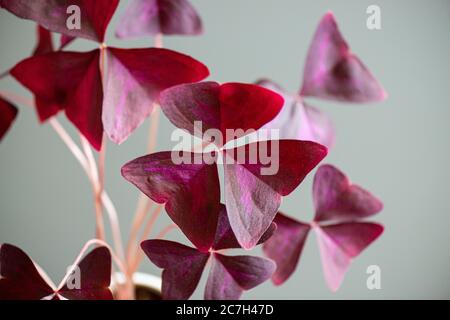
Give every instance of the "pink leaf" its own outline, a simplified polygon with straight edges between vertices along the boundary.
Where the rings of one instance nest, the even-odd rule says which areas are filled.
[[[116,31],[116,37],[124,39],[138,37],[147,35],[152,36],[159,34],[170,35],[197,35],[202,33],[202,23],[198,14],[188,0],[134,0],[130,5],[120,21]]]
[[[27,0],[0,0],[0,7],[4,8],[17,16],[21,18],[33,20],[46,29],[73,37],[80,37],[103,43],[105,32],[110,21],[120,1],[116,0],[35,0],[31,1]],[[73,6],[77,6],[80,11],[80,28],[69,28],[67,23],[71,22],[74,11],[70,10]]]
[[[108,48],[108,64],[104,89],[105,93],[103,112],[103,122],[107,133],[111,140],[117,143],[122,143],[145,119],[152,111],[159,94],[163,90],[176,85],[200,81],[209,75],[207,67],[191,57],[170,50],[153,48],[141,49],[128,49]]]
[[[18,112],[18,109],[13,105],[0,97],[0,142],[11,126],[17,116]]]
[[[163,111],[172,123],[179,128],[184,129],[193,135],[199,131],[194,129],[194,121],[202,122],[202,130],[197,133],[202,134],[209,129],[216,129],[220,131],[224,141],[213,141],[220,147],[229,141],[249,134],[248,130],[257,130],[278,114],[283,104],[283,100],[281,96],[271,91],[256,85],[237,83],[228,83],[220,85],[213,82],[205,82],[203,83],[181,85],[164,91],[161,95],[160,102]],[[227,135],[227,129],[242,130],[235,136]]]
[[[207,252],[210,248],[214,240],[220,207],[220,189],[216,163],[209,165],[201,161],[194,163],[194,158],[202,155],[181,151],[183,158],[189,157],[191,164],[176,164],[171,160],[180,154],[176,152],[160,152],[133,160],[122,167],[122,176],[132,183],[151,199],[158,203],[164,203],[167,213],[194,245],[202,251]]]
[[[75,288],[71,289],[65,284],[62,288],[58,290],[58,294],[70,300],[112,300],[113,298],[112,294],[109,288],[111,277],[111,255],[109,251],[106,247],[99,247],[94,249],[81,260],[77,267],[80,269],[80,289]]]
[[[353,258],[360,254],[364,249],[380,236],[383,231],[383,227],[375,223],[351,222],[339,224],[323,226],[315,228],[317,236],[324,273],[327,284],[332,291],[337,291],[341,284],[347,270]]]
[[[175,242],[164,240],[148,240],[141,243],[141,247],[152,262],[160,268],[164,269],[162,276],[162,295],[164,299],[178,299],[176,300],[188,299],[192,294],[197,286],[207,261],[209,257],[209,253],[202,253],[193,248]]]
[[[237,248],[241,248],[231,228],[225,206],[222,203],[218,221],[216,233],[214,243],[212,247],[215,250],[232,249]],[[259,241],[258,244],[264,243],[266,241],[271,237],[277,228],[277,224],[272,223]]]
[[[306,176],[327,154],[327,149],[321,145],[313,142],[292,140],[279,140],[281,141],[257,142],[233,149],[227,149],[224,153],[226,158],[225,165],[225,198],[230,224],[241,246],[246,249],[250,249],[255,246],[272,222],[277,212],[281,202],[281,197],[290,194],[303,180]],[[264,154],[264,150],[270,150],[271,159],[263,159],[260,155]],[[277,170],[273,172],[263,172],[270,167]],[[259,155],[252,160],[252,155]],[[238,158],[245,155],[245,159]],[[229,164],[232,160],[235,164]]]
[[[205,299],[212,300],[230,300],[239,299],[243,292],[251,289],[268,280],[274,271],[276,266],[272,261],[263,258],[250,256],[226,256],[216,253],[214,255],[212,268],[209,275],[205,291]]]
[[[359,59],[358,57],[353,54],[341,34],[335,20],[334,15],[330,12],[323,17],[317,29],[309,50],[304,70],[303,85],[300,95],[309,96],[346,102],[362,102],[360,103],[380,101],[386,99],[386,93],[370,72]]]
[[[340,170],[333,166],[329,165],[322,165],[317,171],[314,178],[313,191],[314,204],[316,212],[315,221],[349,221],[374,215],[382,210],[383,206],[382,202],[366,190],[356,185],[351,184],[348,178]]]
[[[285,103],[279,114],[271,121],[262,127],[262,130],[279,129],[279,139],[289,139],[313,141],[321,144],[331,149],[334,145],[335,135],[333,123],[329,117],[317,108],[311,106],[305,103],[301,97],[287,93],[279,86],[273,82],[268,80],[259,80],[257,84],[274,91],[283,96]]]
[[[303,248],[310,230],[310,225],[297,221],[286,216],[281,213],[278,213],[273,221],[277,224],[277,229],[271,238],[264,243],[263,248],[265,255],[276,263],[277,267],[275,272],[272,276],[272,280],[275,285],[282,285],[292,275],[298,265]]]
[[[88,52],[54,52],[29,58],[20,62],[10,71],[13,76],[33,93],[35,97],[37,110],[40,120],[44,121],[62,110],[66,110],[66,115],[97,150],[101,147],[103,128],[101,117],[103,96],[99,66],[99,49]]]

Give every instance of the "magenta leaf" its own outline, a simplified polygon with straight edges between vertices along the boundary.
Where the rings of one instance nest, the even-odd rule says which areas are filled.
[[[124,39],[138,37],[147,35],[152,36],[159,34],[170,35],[197,35],[202,33],[202,23],[200,18],[196,11],[188,0],[134,0],[129,6],[120,21],[116,31],[116,37]]]
[[[310,230],[310,226],[309,225],[288,217],[279,212],[274,219],[274,221],[278,227],[271,238],[263,244],[263,250],[266,256],[274,261],[277,266],[276,270],[272,276],[272,280],[275,285],[282,285],[292,275],[298,265],[303,248]]]
[[[113,298],[112,294],[109,288],[111,277],[111,255],[109,251],[106,247],[99,247],[94,249],[82,259],[78,266],[80,271],[81,281],[80,280],[81,287],[78,289],[74,288],[72,289],[68,288],[67,284],[58,290],[58,294],[70,300],[112,300]]]
[[[350,222],[340,224],[321,226],[313,229],[316,231],[325,279],[331,291],[337,291],[340,286],[353,258],[360,254],[364,249],[380,236],[383,231],[383,227],[375,223]]]
[[[37,26],[37,31],[38,41],[37,45],[34,50],[33,55],[33,56],[38,55],[49,53],[54,51],[52,39],[52,36],[50,32],[44,28],[40,26]]]
[[[236,248],[240,247],[231,230],[224,205],[220,203],[220,213],[214,240],[208,249],[199,250],[175,242],[164,240],[148,240],[141,243],[141,247],[152,262],[158,267],[163,269],[162,282],[162,294],[164,299],[188,299],[192,294],[197,286],[211,253],[219,250]],[[275,268],[273,262],[261,258],[245,256],[234,256],[228,257],[215,253],[214,257],[222,261],[217,267],[213,261],[205,293],[205,297],[214,297],[212,290],[219,290],[218,294],[225,298],[239,298],[244,290],[248,290],[268,279]],[[269,229],[260,240],[260,244],[267,240],[274,232],[276,225],[272,224]],[[203,230],[200,225],[199,229]]]
[[[215,252],[211,270],[207,282],[205,293],[205,299],[212,300],[228,300],[239,299],[244,291],[249,290],[255,287],[269,279],[276,268],[275,263],[270,260],[258,257],[248,256],[225,256]]]
[[[334,145],[335,135],[333,123],[329,117],[317,108],[306,104],[300,96],[287,93],[278,85],[271,81],[267,80],[259,80],[257,84],[274,91],[283,96],[285,102],[283,107],[279,114],[271,121],[262,127],[262,129],[279,129],[279,139],[289,139],[313,141],[321,144],[331,149]]]
[[[40,120],[44,121],[57,113],[61,110],[65,110],[67,117],[80,131],[98,151],[101,147],[103,128],[101,119],[102,103],[103,96],[99,66],[99,49],[88,52],[54,52],[25,59],[16,65],[10,72],[13,76],[33,93],[35,97],[37,110]]]
[[[276,150],[273,146],[275,141],[263,142],[257,142],[233,149],[226,149],[224,157],[228,158],[225,165],[225,198],[230,224],[241,246],[246,249],[250,249],[255,246],[271,224],[280,206],[282,197],[291,193],[303,180],[306,176],[327,154],[327,149],[323,146],[313,142],[293,140],[280,140]],[[273,157],[270,165],[278,170],[265,175],[262,169],[268,169],[268,164],[263,164],[267,162],[260,157],[256,161],[249,158],[253,154],[261,155],[261,148],[270,149]],[[245,161],[239,160],[239,155],[245,155]],[[236,162],[228,165],[229,158]]]
[[[33,20],[46,29],[73,37],[80,37],[103,43],[105,32],[110,21],[120,1],[116,0],[35,0],[31,1],[27,0],[0,0],[0,6],[21,18]],[[78,12],[75,11],[79,9],[80,23],[80,28],[69,28],[66,24],[72,20],[71,16]]]
[[[7,244],[2,244],[0,247],[0,300],[37,300],[54,294],[54,290],[49,285],[42,277],[36,268],[32,260],[20,249],[14,246]]]
[[[249,249],[256,245],[270,226],[280,204],[281,197],[289,194],[301,183],[304,178],[327,154],[327,149],[323,146],[313,142],[283,140],[272,142],[258,142],[232,149],[222,149],[225,166],[225,200],[230,224],[241,247]],[[249,134],[250,129],[256,130],[276,116],[283,103],[283,99],[276,93],[255,85],[235,83],[219,84],[211,82],[175,86],[161,93],[160,101],[162,109],[174,125],[206,140],[202,133],[214,129],[221,134],[220,141],[212,140],[220,149],[227,142]],[[141,189],[145,186],[145,193],[151,197],[154,190],[161,188],[154,183],[163,184],[168,178],[169,182],[174,178],[159,174],[167,170],[155,167],[154,172],[161,176],[156,179],[147,175],[138,174],[132,182],[125,172],[125,177]],[[196,236],[192,237],[195,231],[189,231],[185,229],[196,229],[188,224],[184,226],[174,220],[197,247],[209,248],[211,228],[200,228],[207,230],[207,240],[200,244]],[[176,171],[177,167],[187,171],[189,164],[185,167],[173,166],[170,172]],[[227,129],[240,130],[237,134],[229,135]],[[182,201],[190,201],[181,196],[178,206],[183,208]],[[177,193],[178,187],[170,187],[171,194]],[[219,183],[213,180],[202,183],[218,185]],[[197,121],[201,122],[201,130],[194,127]],[[170,165],[169,157],[170,153],[166,153],[167,161],[166,167]],[[219,212],[214,211],[212,215],[216,219]],[[196,214],[184,209],[185,214]],[[195,209],[206,207],[203,203]],[[158,202],[166,202],[166,196]],[[178,175],[171,172],[172,177]]]
[[[348,102],[358,102],[362,103],[380,101],[386,99],[386,93],[370,72],[359,59],[351,51],[339,30],[333,14],[329,12],[322,19],[316,31],[309,50],[304,70],[303,85],[301,92],[301,96],[312,96],[320,98]]]
[[[248,130],[257,130],[277,115],[281,109],[283,102],[282,97],[276,93],[256,85],[237,83],[220,84],[213,82],[202,82],[204,83],[189,84],[177,86],[164,91],[161,95],[160,102],[163,111],[172,123],[179,128],[183,129],[194,135],[202,134],[209,129],[215,129],[220,131],[224,141],[212,141],[221,148],[227,142],[249,134]],[[235,136],[227,135],[227,129],[240,130]],[[202,123],[202,130],[193,126],[196,121]]]
[[[138,127],[153,110],[153,104],[157,101],[160,91],[182,83],[188,83],[200,81],[209,75],[207,67],[191,57],[171,50],[154,48],[138,49],[128,49],[108,48],[106,81],[104,85],[103,122],[106,132],[112,141],[120,144]]]
[[[53,284],[49,284],[46,279],[37,268],[33,261],[20,249],[14,246],[7,244],[2,244],[0,248],[0,300],[39,300],[46,299],[59,300],[61,297],[72,300],[83,299],[108,300],[113,298],[109,288],[111,277],[111,256],[109,250],[105,247],[99,247],[93,250],[85,256],[76,267],[79,268],[79,280],[80,288],[69,288],[67,284],[58,289],[53,288]]]
[[[220,206],[220,188],[216,163],[209,165],[201,161],[199,164],[194,164],[194,159],[188,164],[175,164],[172,160],[179,152],[160,152],[133,160],[122,167],[122,174],[124,178],[133,184],[145,194],[157,203],[164,203],[167,213],[194,245],[202,251],[207,252],[214,241]],[[194,158],[202,155],[182,151],[183,158],[187,157]]]
[[[316,211],[316,215],[312,224],[306,224],[278,213],[274,221],[277,225],[277,229],[271,238],[264,243],[263,250],[266,256],[274,260],[277,264],[277,269],[272,277],[272,281],[277,285],[284,283],[292,274],[297,266],[308,233],[311,227],[316,232],[326,283],[332,291],[336,291],[340,286],[353,258],[360,254],[364,249],[380,236],[383,231],[383,226],[379,224],[360,221],[379,212],[383,206],[379,200],[363,189],[351,184],[346,176],[336,168],[330,165],[322,165],[317,171],[314,179],[313,190],[314,203]]]
[[[215,250],[232,249],[241,247],[234,234],[230,225],[225,205],[221,204],[221,205],[215,237],[214,243],[211,247]],[[259,244],[263,243],[272,236],[276,229],[277,229],[277,225],[273,222],[261,238],[258,243]]]
[[[364,189],[356,185],[351,184],[348,178],[340,170],[333,166],[329,165],[323,165],[318,169],[314,178],[313,191],[313,195],[316,212],[315,221],[349,221],[374,215],[382,210],[383,205],[380,200]]]
[[[162,276],[162,295],[163,299],[178,300],[187,299],[191,296],[198,284],[205,266],[210,254],[200,252],[195,249],[175,242],[164,240],[148,240],[141,243],[142,249],[151,261],[160,268],[164,269]]]
[[[0,141],[1,141],[13,123],[18,113],[18,109],[13,105],[7,101],[0,97]]]

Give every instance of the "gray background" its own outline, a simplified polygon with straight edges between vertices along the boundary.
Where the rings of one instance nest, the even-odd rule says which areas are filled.
[[[378,241],[354,261],[338,293],[330,293],[324,283],[315,236],[309,238],[296,273],[283,287],[275,288],[269,282],[246,294],[243,298],[291,299],[326,298],[450,298],[449,202],[450,158],[448,139],[449,135],[450,67],[450,1],[370,1],[226,0],[193,0],[202,17],[206,33],[200,37],[173,37],[164,39],[166,47],[190,54],[209,66],[212,79],[222,82],[229,81],[251,82],[263,76],[273,79],[292,91],[298,89],[308,46],[321,16],[330,9],[334,12],[343,33],[352,48],[373,72],[389,93],[389,99],[383,103],[371,105],[348,105],[319,101],[310,101],[331,115],[337,128],[337,144],[325,161],[335,164],[347,173],[353,181],[369,189],[385,202],[385,210],[373,219],[383,223],[387,230]],[[94,219],[91,189],[78,164],[48,125],[39,125],[34,111],[20,105],[20,115],[14,126],[0,146],[0,241],[19,245],[58,282],[84,243],[94,235]],[[126,235],[136,204],[137,190],[120,177],[121,164],[145,153],[148,121],[119,147],[108,142],[106,186],[118,209],[123,230]],[[34,23],[18,19],[6,12],[0,10],[0,70],[5,70],[29,55],[34,45]],[[308,220],[312,218],[311,175],[302,186],[284,200],[282,210],[299,219]],[[109,27],[107,44],[125,47],[144,47],[153,44],[150,38],[135,41],[120,41],[114,38],[113,30],[128,1],[124,0]],[[382,31],[366,30],[366,7],[371,4],[380,5],[382,12]],[[366,267],[372,264],[380,265],[382,272],[382,289],[370,291],[366,287]],[[169,139],[173,127],[163,117],[157,150],[166,150],[173,146]],[[29,93],[9,77],[0,81],[0,90],[9,90],[28,97]],[[96,46],[91,41],[77,41],[69,49],[86,50]],[[145,260],[141,270],[159,274],[158,270]],[[58,116],[70,133],[76,133],[63,116]],[[169,238],[185,240],[178,232],[172,232]],[[165,216],[157,225],[161,228],[169,222]],[[201,297],[204,279],[194,297]]]

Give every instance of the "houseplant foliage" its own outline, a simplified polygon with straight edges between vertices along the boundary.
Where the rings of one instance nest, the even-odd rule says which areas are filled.
[[[336,139],[331,119],[304,100],[310,97],[352,103],[376,102],[385,99],[386,93],[360,59],[352,53],[340,32],[332,13],[327,13],[320,22],[307,56],[301,89],[295,94],[289,94],[271,80],[261,80],[254,84],[205,81],[210,72],[203,63],[185,54],[162,48],[162,36],[203,34],[203,26],[200,16],[188,0],[132,0],[119,22],[114,34],[121,39],[149,36],[154,38],[155,46],[150,48],[123,49],[108,46],[104,35],[119,4],[119,0],[34,0],[0,0],[0,7],[23,19],[32,20],[37,24],[37,43],[30,57],[19,62],[1,77],[11,75],[35,96],[32,102],[7,92],[0,92],[0,140],[4,137],[18,114],[15,105],[29,105],[35,108],[40,122],[50,124],[81,165],[93,188],[95,215],[95,239],[87,242],[59,285],[55,286],[44,272],[24,251],[10,244],[0,246],[0,299],[134,299],[133,275],[138,269],[144,255],[162,271],[162,299],[189,299],[197,288],[200,278],[210,267],[204,294],[204,299],[239,299],[243,293],[270,279],[277,285],[284,283],[296,269],[310,229],[317,233],[325,278],[330,290],[338,289],[352,260],[383,232],[382,225],[362,220],[381,211],[383,203],[366,190],[351,183],[344,173],[332,165],[323,165],[315,172],[313,191],[315,217],[311,223],[301,222],[280,212],[282,198],[292,193],[326,156]],[[127,246],[123,246],[118,214],[104,184],[105,145],[108,140],[120,145],[150,116],[151,125],[146,155],[130,161],[122,167],[121,175],[141,191]],[[201,144],[190,149],[154,152],[160,110],[178,128],[200,139]],[[173,222],[152,239],[148,238],[163,207]],[[62,111],[79,133],[81,146],[67,133],[56,117]],[[86,52],[65,50],[77,37],[89,40],[98,47]],[[77,7],[81,15],[80,28],[67,28],[68,7]],[[179,229],[194,247],[163,239],[171,229]],[[255,134],[266,129],[279,130],[279,137],[252,140]],[[111,290],[112,271],[120,271],[125,281]],[[272,173],[263,156],[264,152],[276,157],[276,170]],[[105,216],[109,221],[113,238],[112,246],[105,242]],[[266,257],[251,255],[247,252],[260,244]],[[77,273],[81,278],[81,285],[73,287],[70,282]],[[245,249],[245,255],[229,254],[228,249]],[[220,183],[218,170],[224,171],[224,185]],[[54,32],[60,35],[59,44],[53,44]]]

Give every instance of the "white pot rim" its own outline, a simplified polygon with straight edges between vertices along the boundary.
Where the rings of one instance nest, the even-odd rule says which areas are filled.
[[[141,286],[148,287],[159,292],[161,292],[162,281],[161,277],[150,274],[139,272],[135,272],[132,277],[133,281],[134,284],[137,285]],[[116,284],[121,284],[125,283],[125,278],[122,272],[117,272],[112,276],[111,287],[112,288],[114,288]]]

